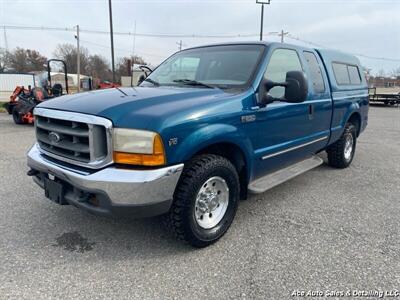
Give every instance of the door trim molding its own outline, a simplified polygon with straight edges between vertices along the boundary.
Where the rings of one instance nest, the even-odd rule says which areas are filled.
[[[262,160],[265,160],[282,154],[298,149],[315,143],[328,139],[328,136],[324,136],[315,140],[299,145],[283,150],[270,154],[263,156],[262,155]]]

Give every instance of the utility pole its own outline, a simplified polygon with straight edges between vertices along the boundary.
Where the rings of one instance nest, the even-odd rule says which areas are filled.
[[[132,55],[133,59],[134,60],[135,55],[136,38],[136,19],[134,22],[134,29],[133,38],[133,42]],[[133,63],[134,63],[134,61],[133,60]]]
[[[258,4],[261,4],[261,16],[260,33],[260,41],[264,40],[263,39],[263,35],[264,19],[264,4],[270,4],[270,1],[272,0],[256,0],[257,5]]]
[[[261,19],[260,34],[260,41],[264,40],[263,39],[263,28],[264,12],[264,4],[262,4],[261,11]]]
[[[75,37],[77,41],[77,91],[79,94],[80,90],[80,48],[79,25],[77,25],[76,28],[76,35]]]
[[[130,72],[131,80],[131,88],[133,85],[133,76],[135,61],[135,52],[136,36],[136,19],[134,22],[134,26],[133,43],[132,53],[132,57],[131,74]]]
[[[290,33],[288,32],[284,32],[284,30],[281,30],[281,33],[277,35],[281,37],[281,43],[284,43],[284,36],[288,35]]]
[[[178,45],[179,51],[182,51],[183,43],[181,39],[180,42],[175,43]]]
[[[114,53],[114,48],[113,31],[112,13],[112,5],[111,0],[109,0],[109,12],[110,26],[110,30],[111,48],[111,53],[112,69],[112,73],[113,83],[115,83],[116,82],[115,77],[115,70]]]
[[[4,32],[4,39],[5,49],[7,53],[8,51],[8,45],[7,36],[5,24],[3,28]]]

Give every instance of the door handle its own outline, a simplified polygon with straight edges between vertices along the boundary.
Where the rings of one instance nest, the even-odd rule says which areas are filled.
[[[309,104],[308,109],[308,116],[309,120],[312,120],[314,117],[314,106],[313,104]]]

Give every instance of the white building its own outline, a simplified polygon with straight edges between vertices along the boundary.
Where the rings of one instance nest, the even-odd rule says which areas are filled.
[[[17,86],[23,86],[27,88],[29,85],[33,88],[35,85],[35,78],[34,74],[24,73],[25,74],[11,73],[0,73],[0,101],[4,102],[8,102],[11,95]]]

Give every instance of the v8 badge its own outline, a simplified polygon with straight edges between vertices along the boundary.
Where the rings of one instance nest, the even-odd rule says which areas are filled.
[[[176,138],[171,138],[168,143],[169,143],[169,145],[170,147],[176,145],[177,145],[178,141],[178,138],[174,137]]]

